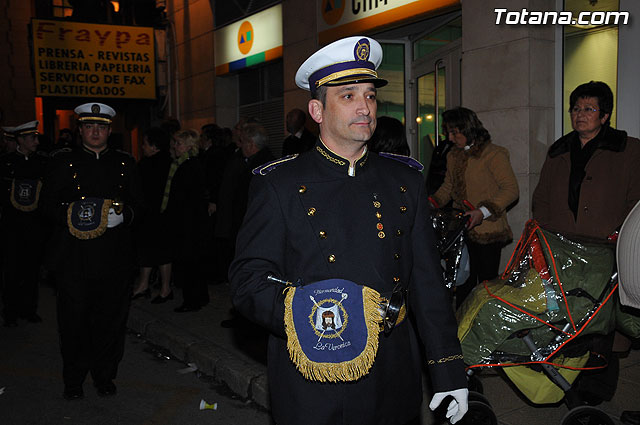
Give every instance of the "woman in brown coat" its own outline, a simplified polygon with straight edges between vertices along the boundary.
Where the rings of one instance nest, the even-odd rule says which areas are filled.
[[[569,110],[573,131],[562,137],[551,146],[541,171],[539,182],[533,194],[533,216],[543,228],[561,233],[571,239],[597,241],[606,243],[608,236],[620,228],[625,218],[640,198],[640,140],[627,136],[626,132],[610,128],[610,117],[613,110],[613,93],[606,83],[592,81],[579,86],[571,93]],[[611,399],[617,386],[618,360],[612,353],[614,336],[614,331],[607,336],[592,335],[591,348],[609,360],[607,368],[601,371],[583,373],[574,385],[583,400],[593,404]],[[628,348],[626,337],[618,334],[619,352]]]
[[[626,132],[610,128],[610,117],[613,107],[613,94],[608,86],[601,82],[590,82],[577,87],[570,96],[570,112],[573,131],[562,137],[551,146],[541,171],[539,182],[533,194],[533,216],[543,228],[561,233],[568,237],[594,239],[605,243],[608,236],[621,226],[625,218],[640,198],[640,140],[626,136]]]
[[[454,145],[447,157],[447,170],[444,182],[433,196],[432,201],[438,206],[443,206],[452,201],[454,208],[468,210],[465,214],[469,216],[467,245],[470,259],[470,276],[466,283],[456,288],[456,302],[459,306],[476,284],[482,281],[495,278],[498,274],[501,250],[513,237],[506,215],[506,209],[518,199],[519,193],[518,184],[511,166],[507,149],[492,144],[490,135],[472,110],[461,107],[443,112],[443,130]]]

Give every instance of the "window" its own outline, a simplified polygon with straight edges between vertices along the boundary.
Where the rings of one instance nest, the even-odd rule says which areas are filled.
[[[52,6],[53,10],[53,16],[61,18],[71,17],[73,12],[73,7],[70,5],[69,0],[53,0]]]
[[[445,45],[462,37],[462,18],[461,16],[434,31],[415,41],[413,47],[414,60],[421,58]]]
[[[239,73],[239,99],[240,105],[245,105],[272,100],[275,98],[282,98],[283,88],[283,81],[282,60],[276,60],[260,66],[251,67]]]
[[[441,131],[441,128],[436,128],[435,123],[435,116],[436,76],[434,71],[418,77],[418,114],[416,118],[416,122],[418,126],[418,152],[417,159],[425,165],[425,173],[428,171],[431,161],[433,151],[435,148],[437,133]],[[437,82],[438,86],[437,90],[438,98],[438,122],[442,124],[442,114],[446,109],[446,68],[443,67],[438,69]]]
[[[570,117],[568,113],[570,94],[578,85],[591,81],[602,81],[608,84],[614,94],[614,101],[617,97],[618,25],[612,25],[586,26],[573,25],[564,27],[563,87],[563,133],[568,133],[572,129]],[[565,10],[573,12],[574,18],[581,12],[602,12],[619,10],[619,0],[601,0],[596,2],[581,0],[565,0]],[[615,128],[616,120],[616,108],[614,108],[611,118],[611,125]]]
[[[284,120],[283,111],[284,107],[283,96],[283,65],[282,60],[275,60],[262,65],[249,68],[238,74],[239,103],[240,117],[255,118],[265,127],[269,136],[269,146],[274,155],[279,155],[284,137]]]
[[[404,44],[400,44],[382,43],[383,55],[383,60],[377,71],[380,78],[388,80],[388,85],[378,92],[377,98],[378,100],[378,116],[389,116],[398,119],[404,124],[405,122],[405,80],[404,76],[405,72],[404,59]]]

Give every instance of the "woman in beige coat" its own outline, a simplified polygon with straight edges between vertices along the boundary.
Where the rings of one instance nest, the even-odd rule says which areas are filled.
[[[443,130],[454,145],[447,157],[447,170],[444,182],[431,199],[437,207],[446,205],[451,201],[454,208],[467,210],[465,215],[469,216],[467,244],[470,260],[470,276],[466,283],[456,288],[456,303],[458,307],[477,283],[494,278],[498,275],[501,249],[512,240],[513,235],[506,216],[506,209],[518,199],[519,193],[518,184],[511,166],[507,149],[492,144],[490,135],[472,110],[461,107],[443,112]]]

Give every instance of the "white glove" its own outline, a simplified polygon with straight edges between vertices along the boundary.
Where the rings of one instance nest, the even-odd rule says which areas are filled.
[[[446,418],[450,419],[450,424],[454,424],[462,418],[468,410],[468,396],[469,392],[467,388],[463,388],[451,391],[435,393],[429,405],[429,407],[432,411],[436,409],[447,396],[451,395],[454,399],[447,408]]]
[[[114,209],[115,208],[110,208],[109,210],[107,227],[110,228],[117,226],[123,222],[124,218],[122,214],[117,214]]]

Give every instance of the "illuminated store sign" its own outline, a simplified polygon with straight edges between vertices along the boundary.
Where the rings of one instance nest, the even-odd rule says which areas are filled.
[[[458,5],[460,0],[317,0],[318,6],[318,31],[320,44],[325,44],[343,37],[356,34],[364,34],[372,30],[376,30],[391,24],[447,7]]]
[[[36,96],[49,96],[152,99],[156,98],[154,42],[153,28],[126,26],[103,25],[74,22],[32,19],[32,30]]]
[[[215,55],[216,75],[220,75],[281,57],[282,53],[282,6],[280,4],[217,30],[214,35],[215,43]]]

